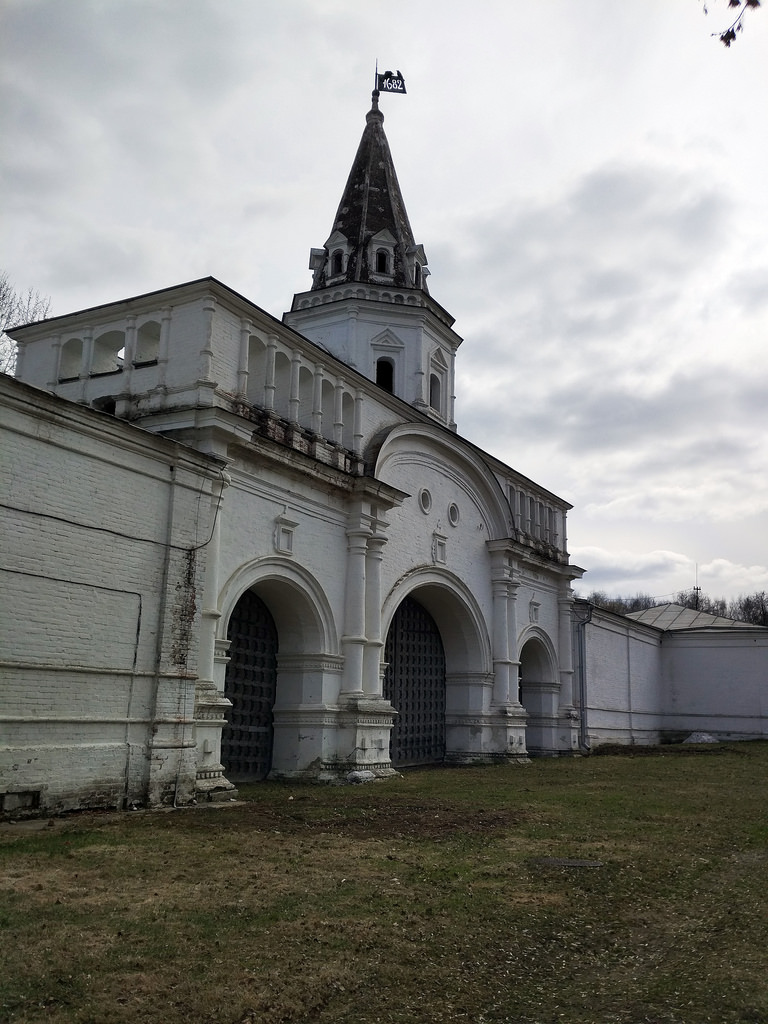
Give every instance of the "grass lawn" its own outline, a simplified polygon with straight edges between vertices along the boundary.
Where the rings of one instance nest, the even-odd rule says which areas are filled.
[[[470,1022],[474,1024],[673,1024],[768,1022],[768,742],[698,748],[665,748],[642,757],[613,754],[511,766],[410,771],[398,780],[343,787],[264,784],[241,791],[242,803],[171,811],[87,814],[0,826],[0,921],[3,926],[0,1021],[35,1022],[206,1024],[404,1024],[408,1022]]]

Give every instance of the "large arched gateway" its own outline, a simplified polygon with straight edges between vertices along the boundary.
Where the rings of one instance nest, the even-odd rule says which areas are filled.
[[[446,659],[440,634],[433,618],[425,608],[411,597],[406,597],[396,611],[389,630],[385,646],[386,673],[384,679],[384,697],[389,700],[397,712],[391,734],[390,755],[393,765],[402,766],[442,762],[445,756]]]
[[[230,780],[260,780],[265,778],[271,769],[274,731],[273,724],[273,709],[276,695],[278,638],[274,621],[266,605],[252,590],[247,590],[238,601],[230,620],[228,638],[230,642],[229,657],[225,678],[224,695],[233,704],[229,716],[229,725],[222,735],[221,761]]]

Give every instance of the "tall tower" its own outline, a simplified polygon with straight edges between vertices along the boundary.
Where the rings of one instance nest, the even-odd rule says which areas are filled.
[[[455,353],[462,340],[452,329],[454,320],[429,294],[426,281],[429,274],[424,247],[414,240],[383,125],[384,117],[378,106],[379,93],[374,91],[363,134],[338,208],[331,233],[322,248],[311,249],[309,268],[314,273],[311,290],[294,295],[291,311],[284,315],[283,321],[379,385],[454,430],[454,407]]]

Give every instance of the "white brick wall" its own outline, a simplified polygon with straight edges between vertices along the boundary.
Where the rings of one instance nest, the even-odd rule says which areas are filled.
[[[155,788],[165,796],[179,776],[179,766],[192,737],[197,628],[206,547],[196,551],[191,569],[187,548],[205,542],[210,532],[210,486],[219,470],[213,460],[101,414],[67,404],[10,379],[0,379],[0,468],[5,485],[0,506],[0,577],[4,610],[0,620],[0,794],[40,791],[40,806],[52,810],[88,804],[117,806],[147,797],[151,766],[145,753],[153,734],[168,745],[159,759]],[[167,539],[172,543],[163,601]]]

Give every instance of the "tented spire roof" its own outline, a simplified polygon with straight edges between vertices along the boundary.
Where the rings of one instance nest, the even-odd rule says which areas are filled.
[[[335,218],[332,233],[322,250],[313,250],[311,267],[314,271],[313,290],[348,282],[357,282],[426,289],[425,255],[422,247],[415,244],[383,125],[384,117],[378,106],[378,92],[374,91],[363,134]]]

